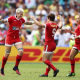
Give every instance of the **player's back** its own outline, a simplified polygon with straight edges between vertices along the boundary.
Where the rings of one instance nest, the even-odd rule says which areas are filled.
[[[57,24],[55,23],[48,23],[46,24],[45,33],[45,42],[52,42],[50,41],[54,42],[54,36],[58,28],[59,28]]]

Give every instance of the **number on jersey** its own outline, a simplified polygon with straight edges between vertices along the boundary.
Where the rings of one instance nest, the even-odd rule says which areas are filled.
[[[55,27],[52,31],[52,35],[53,33],[52,38],[54,36],[56,32],[56,28]]]

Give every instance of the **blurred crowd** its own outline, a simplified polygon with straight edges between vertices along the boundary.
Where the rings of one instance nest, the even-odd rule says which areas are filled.
[[[19,7],[24,9],[24,14],[23,19],[24,17],[27,21],[31,21],[30,16],[31,15],[35,16],[36,19],[40,22],[45,24],[47,20],[46,21],[48,13],[54,13],[56,17],[55,20],[55,21],[58,25],[60,20],[60,17],[58,17],[58,15],[62,15],[63,17],[63,25],[62,29],[59,29],[56,33],[54,37],[55,42],[58,48],[59,47],[71,47],[73,46],[75,42],[71,40],[70,41],[71,34],[66,32],[66,29],[70,29],[74,31],[77,26],[76,18],[80,12],[80,5],[79,0],[0,0],[0,15],[2,15],[3,19],[5,19],[9,17],[9,16],[16,15],[15,11],[17,7],[18,9]],[[29,46],[43,46],[45,41],[45,30],[34,24],[32,25],[25,25],[23,24],[19,34],[24,46],[28,45]],[[5,40],[7,32],[9,26],[7,22],[6,24],[1,24],[0,22],[0,45],[4,45],[5,44]]]

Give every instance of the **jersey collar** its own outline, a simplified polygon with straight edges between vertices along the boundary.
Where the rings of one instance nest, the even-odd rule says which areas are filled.
[[[20,19],[17,18],[15,14],[15,18],[19,21]]]

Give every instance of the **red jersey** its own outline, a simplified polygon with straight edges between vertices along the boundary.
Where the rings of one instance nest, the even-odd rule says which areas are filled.
[[[46,24],[45,33],[45,43],[52,42],[50,41],[54,42],[54,36],[58,28],[59,28],[57,24],[55,23],[48,23]]]
[[[21,26],[25,21],[23,18],[19,19],[18,19],[14,16],[12,16],[8,18],[9,26],[9,27],[8,31],[7,36],[19,36],[19,31]]]
[[[75,30],[75,36],[79,36],[80,34],[80,26],[79,24]],[[80,39],[75,39],[75,43],[79,43],[78,44],[80,43]]]

